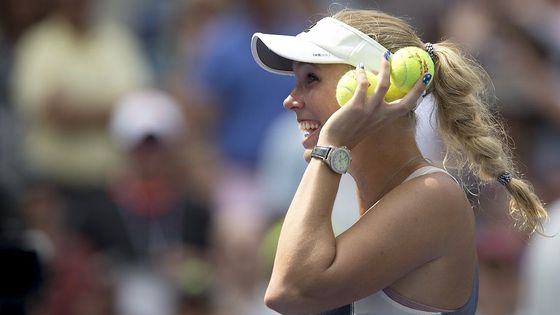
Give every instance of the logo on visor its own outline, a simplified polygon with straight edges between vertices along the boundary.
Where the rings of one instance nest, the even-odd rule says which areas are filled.
[[[328,57],[331,55],[327,53],[313,53],[313,56],[316,57]]]

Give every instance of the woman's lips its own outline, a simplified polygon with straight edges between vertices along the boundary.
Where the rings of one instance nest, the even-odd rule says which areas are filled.
[[[304,135],[304,138],[301,144],[307,149],[313,148],[316,144],[318,140],[318,136],[320,131],[321,125],[320,121],[308,119],[298,119],[297,123],[300,130]]]

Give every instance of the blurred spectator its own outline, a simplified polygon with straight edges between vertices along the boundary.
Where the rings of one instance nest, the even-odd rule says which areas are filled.
[[[90,208],[86,229],[93,240],[107,253],[117,260],[117,304],[120,314],[169,314],[178,312],[181,304],[187,309],[204,305],[194,305],[193,300],[209,305],[206,296],[210,291],[211,270],[208,264],[209,240],[212,221],[209,206],[200,203],[201,199],[193,197],[194,190],[188,190],[197,184],[194,178],[190,178],[183,165],[184,149],[189,147],[185,140],[186,130],[184,115],[176,101],[163,92],[155,90],[144,90],[129,94],[119,102],[113,113],[110,126],[113,138],[127,157],[126,167],[114,175],[109,185],[111,205],[104,207],[105,212]],[[138,296],[130,292],[143,292],[143,307],[137,303]]]
[[[191,195],[198,190],[188,189],[196,184],[184,169],[183,163],[186,127],[182,111],[176,102],[163,92],[155,90],[141,90],[126,94],[112,110],[108,127],[112,140],[124,155],[125,160],[118,172],[114,172],[103,188],[109,198],[94,198],[80,208],[81,220],[72,227],[73,233],[62,226],[62,202],[48,187],[32,189],[28,194],[27,208],[28,220],[34,229],[36,243],[43,239],[43,250],[52,274],[45,289],[43,302],[38,305],[38,314],[110,314],[126,315],[179,314],[203,310],[205,314],[211,314],[211,292],[213,272],[209,259],[210,233],[212,221],[210,208]]]
[[[47,11],[47,0],[4,0],[2,4],[2,10],[0,10],[0,103],[0,108],[10,107],[8,88],[13,60],[13,50],[18,41],[28,28],[44,17]]]
[[[125,95],[117,104],[111,113],[109,129],[113,140],[125,157],[125,162],[120,170],[112,174],[104,188],[109,192],[107,199],[99,199],[81,207],[82,219],[76,228],[95,252],[105,257],[106,271],[112,284],[114,308],[118,315],[178,314],[181,309],[190,307],[193,301],[200,301],[209,307],[210,303],[208,296],[211,286],[211,272],[202,273],[202,278],[197,280],[198,290],[191,290],[191,278],[185,279],[185,273],[192,273],[191,267],[194,260],[208,265],[209,239],[211,224],[211,212],[207,205],[198,203],[201,199],[193,198],[189,189],[196,182],[187,176],[183,163],[184,154],[186,125],[179,105],[165,93],[157,90],[140,90]]]
[[[527,1],[494,1],[488,2],[475,0],[473,1],[458,1],[442,21],[442,29],[446,31],[446,35],[463,44],[474,56],[478,57],[488,71],[494,82],[497,96],[500,101],[499,109],[507,118],[518,119],[528,119],[536,115],[543,119],[560,126],[560,97],[557,87],[560,83],[560,74],[558,60],[560,42],[556,31],[559,11],[557,2],[547,0]]]
[[[512,224],[511,220],[496,215],[499,209],[495,200],[500,200],[501,204],[505,204],[505,199],[486,196],[481,196],[480,213],[481,218],[478,223],[477,232],[477,247],[480,279],[479,300],[477,315],[511,315],[515,310],[520,284],[519,273],[521,260],[524,254],[526,239]]]
[[[206,106],[198,106],[207,102],[203,91],[199,90],[196,80],[191,78],[193,74],[193,69],[205,55],[200,46],[204,39],[206,29],[217,19],[238,4],[232,3],[228,0],[190,0],[180,2],[175,6],[175,10],[166,25],[159,28],[170,30],[171,34],[165,34],[169,41],[158,55],[167,57],[166,63],[161,75],[161,86],[167,90],[181,103],[186,115],[187,122],[190,127],[188,135],[189,141],[189,163],[195,167],[191,167],[197,182],[198,196],[204,196],[208,202],[212,199],[216,184],[220,177],[216,165],[218,164],[216,151],[216,147],[211,140],[211,136],[206,129],[214,119],[215,111]]]
[[[112,314],[112,288],[108,280],[104,262],[96,254],[90,243],[67,229],[63,223],[63,203],[58,194],[51,189],[50,185],[36,182],[26,189],[22,203],[22,210],[25,217],[28,229],[25,234],[29,246],[39,253],[41,264],[44,268],[44,278],[45,282],[38,294],[28,304],[28,314],[41,315],[59,315]]]
[[[560,306],[560,302],[558,299],[558,292],[560,292],[560,256],[559,252],[560,244],[560,203],[556,202],[548,207],[550,214],[550,220],[546,227],[546,236],[540,235],[534,235],[529,244],[522,271],[522,285],[519,296],[518,310],[515,315],[529,315],[556,314]]]
[[[44,17],[48,10],[48,0],[3,0],[0,11],[0,185],[3,185],[10,193],[19,194],[22,188],[22,182],[21,178],[22,166],[20,152],[21,133],[20,131],[21,127],[15,113],[10,93],[10,84],[13,68],[15,47],[26,30]]]
[[[13,83],[14,101],[22,118],[25,134],[23,152],[29,177],[38,178],[56,188],[56,192],[63,194],[65,206],[65,218],[71,226],[81,221],[81,207],[106,197],[101,188],[109,173],[118,165],[119,157],[112,144],[107,132],[107,123],[112,106],[122,94],[147,82],[149,76],[145,67],[142,55],[128,31],[112,23],[93,19],[92,0],[57,0],[50,16],[29,30],[18,44],[15,60]]]
[[[165,72],[162,78],[163,84],[170,87],[175,95],[181,99],[184,103],[196,103],[198,94],[197,87],[191,87],[189,83],[185,83],[185,77],[189,77],[193,68],[197,65],[201,58],[204,58],[200,43],[204,41],[205,29],[224,13],[234,5],[227,0],[190,0],[181,2],[181,5],[176,6],[174,14],[168,23],[167,28],[171,30],[170,34],[166,34],[170,41],[164,46],[168,49],[167,54],[163,53],[160,55],[167,55]],[[195,127],[198,119],[189,114],[190,122]],[[193,128],[192,132],[197,132],[199,128]],[[196,110],[192,113],[196,114]]]
[[[208,236],[211,220],[209,207],[192,201],[193,197],[189,193],[189,186],[196,185],[187,176],[182,164],[185,141],[186,126],[182,112],[175,100],[163,93],[155,90],[146,90],[129,94],[119,102],[112,116],[111,125],[112,134],[119,147],[125,152],[127,159],[126,167],[114,175],[109,185],[110,195],[116,206],[113,217],[104,218],[105,223],[99,222],[96,227],[105,227],[103,231],[92,228],[92,233],[98,232],[96,238],[102,243],[120,246],[117,250],[124,258],[148,262],[152,259],[158,259],[175,246],[181,247],[187,244],[194,250],[202,252],[208,247]],[[102,241],[102,239],[111,236],[115,239]],[[110,226],[117,229],[112,235]]]
[[[210,19],[200,31],[188,53],[183,84],[186,88],[185,96],[188,112],[199,119],[191,124],[199,142],[212,144],[215,149],[217,164],[215,184],[213,190],[216,214],[218,269],[220,306],[225,314],[250,314],[255,305],[262,306],[262,296],[256,286],[262,273],[257,259],[259,242],[267,221],[273,214],[267,213],[260,190],[257,174],[257,166],[265,134],[272,123],[283,111],[282,102],[293,86],[293,79],[289,77],[279,77],[261,71],[251,58],[250,39],[253,33],[259,31],[274,31],[287,34],[293,34],[300,31],[310,15],[317,12],[313,1],[292,1],[248,0],[233,4],[224,13]]]
[[[521,283],[517,315],[556,314],[560,306],[560,302],[557,297],[560,290],[560,171],[560,132],[556,130],[547,130],[537,138],[532,153],[531,165],[535,172],[535,176],[541,184],[541,190],[545,193],[550,220],[545,227],[545,235],[533,235],[529,242],[522,266]]]
[[[199,46],[193,54],[192,72],[187,75],[187,82],[192,83],[188,90],[199,103],[189,103],[190,110],[209,111],[216,115],[207,121],[195,125],[200,136],[216,142],[221,163],[222,176],[218,184],[218,201],[220,209],[235,216],[234,211],[242,211],[256,220],[262,215],[261,210],[257,205],[261,203],[255,195],[254,175],[264,134],[274,119],[283,111],[282,102],[292,86],[292,79],[288,77],[276,77],[263,74],[251,60],[251,53],[247,41],[256,30],[278,29],[288,34],[295,32],[300,24],[305,21],[307,12],[301,12],[302,4],[289,1],[281,4],[277,2],[265,0],[250,0],[211,20],[207,27],[201,30]],[[237,183],[238,193],[234,200],[228,200],[227,195],[235,194],[230,179]],[[251,205],[236,205],[235,200],[240,202],[249,202]]]

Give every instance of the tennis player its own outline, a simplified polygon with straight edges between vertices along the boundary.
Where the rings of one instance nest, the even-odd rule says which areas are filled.
[[[284,101],[284,107],[293,112],[305,137],[302,143],[309,163],[286,215],[281,232],[271,279],[265,295],[265,304],[282,314],[392,314],[474,314],[477,306],[478,278],[475,245],[475,216],[462,187],[446,170],[434,166],[423,157],[415,141],[415,108],[422,95],[432,94],[437,108],[437,128],[447,147],[447,158],[455,158],[455,165],[463,165],[483,182],[499,182],[511,196],[510,210],[521,226],[531,232],[540,229],[546,212],[529,184],[517,176],[500,128],[489,111],[485,96],[490,83],[484,70],[450,42],[424,43],[403,20],[374,10],[345,10],[319,21],[309,29],[295,36],[255,33],[252,39],[252,52],[257,63],[269,72],[296,77],[296,85]],[[427,50],[435,64],[435,75],[424,74],[410,92],[399,101],[388,104],[383,100],[390,83],[390,54],[405,46],[416,46]],[[331,213],[341,176],[347,172],[355,179],[360,208],[347,211],[360,211],[360,220],[336,238],[331,223]],[[338,79],[350,69],[358,69],[358,87],[352,99],[341,108],[336,101],[335,92]],[[368,83],[363,70],[379,73],[379,81],[372,96],[365,96]]]

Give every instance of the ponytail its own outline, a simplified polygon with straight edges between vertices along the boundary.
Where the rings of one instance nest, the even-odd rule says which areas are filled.
[[[433,92],[437,105],[437,117],[440,135],[447,148],[444,160],[444,165],[451,160],[456,162],[460,168],[464,168],[477,176],[484,182],[498,181],[505,186],[510,198],[510,216],[519,224],[521,229],[531,232],[543,233],[543,221],[548,217],[543,205],[528,182],[522,179],[516,172],[512,161],[511,154],[506,144],[506,134],[488,107],[490,101],[489,97],[492,85],[487,74],[477,62],[461,54],[456,46],[449,42],[433,43],[433,49],[435,65],[435,77],[428,92]]]
[[[444,165],[451,160],[457,163],[458,169],[464,169],[477,176],[482,182],[496,182],[499,178],[510,196],[510,214],[523,230],[543,232],[543,221],[547,218],[547,214],[539,198],[535,195],[531,186],[516,173],[506,141],[506,134],[499,123],[489,109],[491,91],[493,86],[487,74],[477,62],[461,54],[459,48],[449,42],[427,45],[435,62],[435,75],[427,91],[433,94],[437,103],[439,133],[447,148],[444,160]],[[362,31],[393,52],[405,46],[415,46],[420,47],[424,45],[411,27],[400,19],[375,10],[340,10],[333,17]]]

